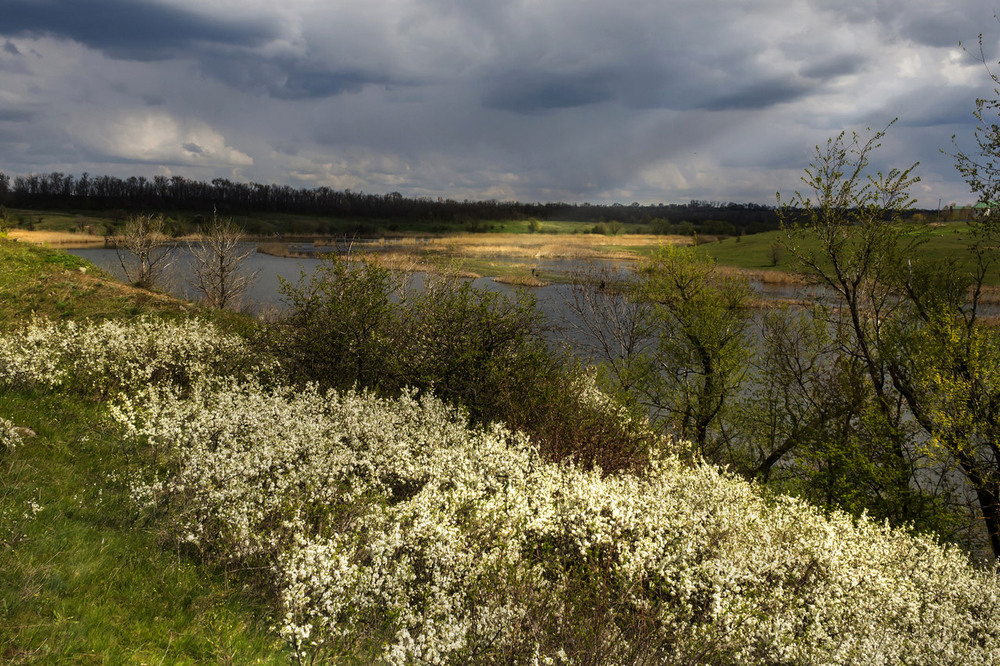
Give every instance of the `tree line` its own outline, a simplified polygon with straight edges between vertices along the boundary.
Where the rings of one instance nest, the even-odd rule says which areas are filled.
[[[218,177],[209,182],[188,179],[180,176],[128,177],[78,175],[55,172],[13,176],[0,173],[0,203],[9,207],[46,209],[115,210],[144,213],[165,210],[202,211],[214,209],[226,216],[253,213],[289,213],[379,221],[467,224],[478,221],[541,220],[646,225],[651,233],[705,233],[727,235],[753,233],[779,228],[777,208],[763,204],[693,200],[686,203],[629,204],[551,203],[526,203],[491,199],[476,201],[404,196],[398,192],[380,194],[320,188],[294,188],[287,185],[238,182]]]

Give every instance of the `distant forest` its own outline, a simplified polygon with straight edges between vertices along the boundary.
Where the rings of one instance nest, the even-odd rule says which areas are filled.
[[[11,177],[0,172],[0,204],[10,207],[36,209],[69,209],[79,211],[118,211],[123,214],[158,211],[188,211],[200,214],[214,210],[225,216],[270,213],[313,215],[342,220],[367,221],[380,226],[404,226],[408,224],[460,226],[472,230],[487,230],[483,222],[522,220],[592,222],[598,224],[644,225],[649,233],[733,235],[750,234],[779,228],[776,207],[753,203],[694,201],[684,204],[622,204],[600,205],[584,203],[526,203],[492,200],[474,201],[424,197],[408,199],[399,193],[373,194],[328,188],[298,189],[285,185],[234,182],[220,177],[209,182],[190,180],[179,176],[131,177],[124,179],[111,176],[69,175],[57,172]]]

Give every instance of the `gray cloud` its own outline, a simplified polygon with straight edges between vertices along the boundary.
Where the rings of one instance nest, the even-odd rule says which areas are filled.
[[[711,110],[742,110],[765,109],[773,106],[790,102],[803,97],[809,93],[814,88],[792,80],[778,79],[758,81],[753,85],[734,91],[706,102],[702,107]]]
[[[224,21],[162,3],[142,0],[8,0],[4,9],[4,20],[0,27],[0,35],[47,35],[73,40],[115,57],[145,60],[167,58],[201,43],[215,43],[247,47],[259,46],[276,35],[275,29],[260,21],[250,21],[238,18]]]
[[[855,54],[843,54],[814,62],[805,63],[799,73],[804,77],[812,79],[828,79],[857,73],[865,64],[865,60],[862,56]]]
[[[337,64],[286,56],[262,57],[252,54],[232,56],[228,55],[203,59],[203,67],[206,72],[231,86],[250,93],[267,95],[278,99],[295,100],[329,97],[345,93],[357,93],[367,84],[404,84],[404,81],[395,80],[388,74],[360,69],[338,68]]]

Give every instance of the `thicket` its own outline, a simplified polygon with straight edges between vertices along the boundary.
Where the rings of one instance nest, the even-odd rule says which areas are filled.
[[[706,464],[691,465],[662,452],[644,470],[610,475],[545,459],[528,438],[501,425],[469,427],[465,413],[427,394],[382,398],[367,392],[263,383],[245,362],[245,348],[208,323],[143,322],[169,348],[211,350],[218,374],[195,353],[172,373],[137,373],[90,382],[70,380],[76,359],[59,347],[60,336],[18,331],[5,335],[0,367],[22,387],[31,376],[36,392],[52,386],[93,396],[121,390],[108,410],[136,467],[124,477],[136,506],[178,551],[224,566],[277,604],[277,628],[301,662],[347,659],[393,663],[705,663],[988,664],[1000,658],[1000,583],[995,574],[971,568],[962,552],[864,518],[822,513],[801,501],[767,494]],[[121,367],[139,368],[155,358],[147,346],[119,342],[135,338],[129,324],[84,326],[79,338],[105,345]],[[53,370],[65,380],[47,380]]]
[[[503,422],[532,436],[547,454],[556,459],[572,456],[585,465],[596,465],[608,472],[644,466],[653,435],[638,425],[643,422],[637,412],[631,420],[608,420],[607,407],[599,400],[586,399],[593,377],[571,357],[551,350],[542,336],[545,324],[530,294],[513,296],[474,287],[465,279],[428,276],[421,288],[408,288],[403,277],[362,258],[331,255],[308,277],[304,275],[297,283],[285,281],[281,287],[292,312],[275,328],[271,342],[274,355],[285,358],[293,378],[339,389],[366,388],[391,397],[406,388],[432,393],[441,399],[465,407],[474,423]]]

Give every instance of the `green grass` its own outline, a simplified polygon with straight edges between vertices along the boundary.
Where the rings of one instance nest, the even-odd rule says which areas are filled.
[[[700,244],[700,249],[720,264],[748,269],[776,270],[792,272],[797,268],[794,258],[788,251],[782,252],[777,265],[773,264],[772,247],[781,241],[783,231],[768,232]],[[963,221],[945,223],[935,226],[920,224],[907,225],[905,237],[919,241],[913,258],[928,260],[958,259],[960,266],[971,268],[972,258],[969,252],[970,237],[968,224]],[[1000,274],[994,273],[987,277],[987,285],[1000,285]],[[803,248],[807,251],[819,247],[804,241]]]
[[[0,451],[0,663],[288,663],[284,647],[271,629],[272,621],[260,598],[242,594],[235,582],[230,586],[224,573],[161,546],[155,524],[140,521],[126,494],[126,480],[137,458],[106,425],[105,406],[77,396],[0,389],[0,416],[37,433],[12,451]],[[0,329],[11,329],[35,314],[56,318],[108,317],[141,314],[182,316],[196,308],[167,297],[128,288],[104,277],[84,261],[60,252],[0,239]],[[44,507],[32,518],[30,502]],[[239,317],[203,312],[217,319]]]
[[[242,329],[253,323],[247,318],[231,312],[209,310],[162,293],[138,289],[121,283],[85,259],[60,251],[23,242],[0,238],[0,331],[16,328],[36,316],[52,319],[103,319],[148,315],[172,317],[189,315],[193,313],[231,327]]]
[[[39,230],[66,231],[77,232],[81,226],[92,229],[93,233],[99,234],[103,233],[105,223],[111,223],[111,218],[103,213],[41,210],[21,209],[6,209],[12,226],[24,228],[33,228]]]
[[[427,235],[481,231],[485,233],[530,233],[528,220],[485,220],[476,222],[421,220],[400,220],[358,217],[336,218],[319,215],[268,212],[236,215],[232,218],[242,227],[254,233],[264,235],[306,236],[311,235],[356,236],[376,236],[400,234]],[[7,209],[12,226],[40,230],[77,232],[82,226],[101,236],[110,227],[121,221],[121,211]],[[206,221],[211,217],[211,210],[201,214],[192,211],[164,210],[159,212],[168,220],[170,228],[181,233],[195,231],[197,220]],[[596,223],[577,221],[541,221],[539,233],[552,234],[590,233]],[[619,234],[649,233],[647,225],[623,224]]]
[[[51,318],[109,317],[178,310],[178,302],[165,296],[130,288],[115,281],[88,262],[75,256],[22,242],[0,239],[0,329],[15,327],[34,316],[43,316]]]
[[[279,663],[284,659],[277,638],[269,633],[266,612],[228,587],[222,576],[160,547],[154,528],[137,522],[123,483],[129,466],[128,455],[104,427],[101,407],[62,395],[0,394],[0,413],[38,434],[0,457],[0,510],[6,511],[0,551],[0,660],[7,664],[28,661],[191,663],[264,660]],[[22,519],[30,500],[44,507],[33,519]]]

